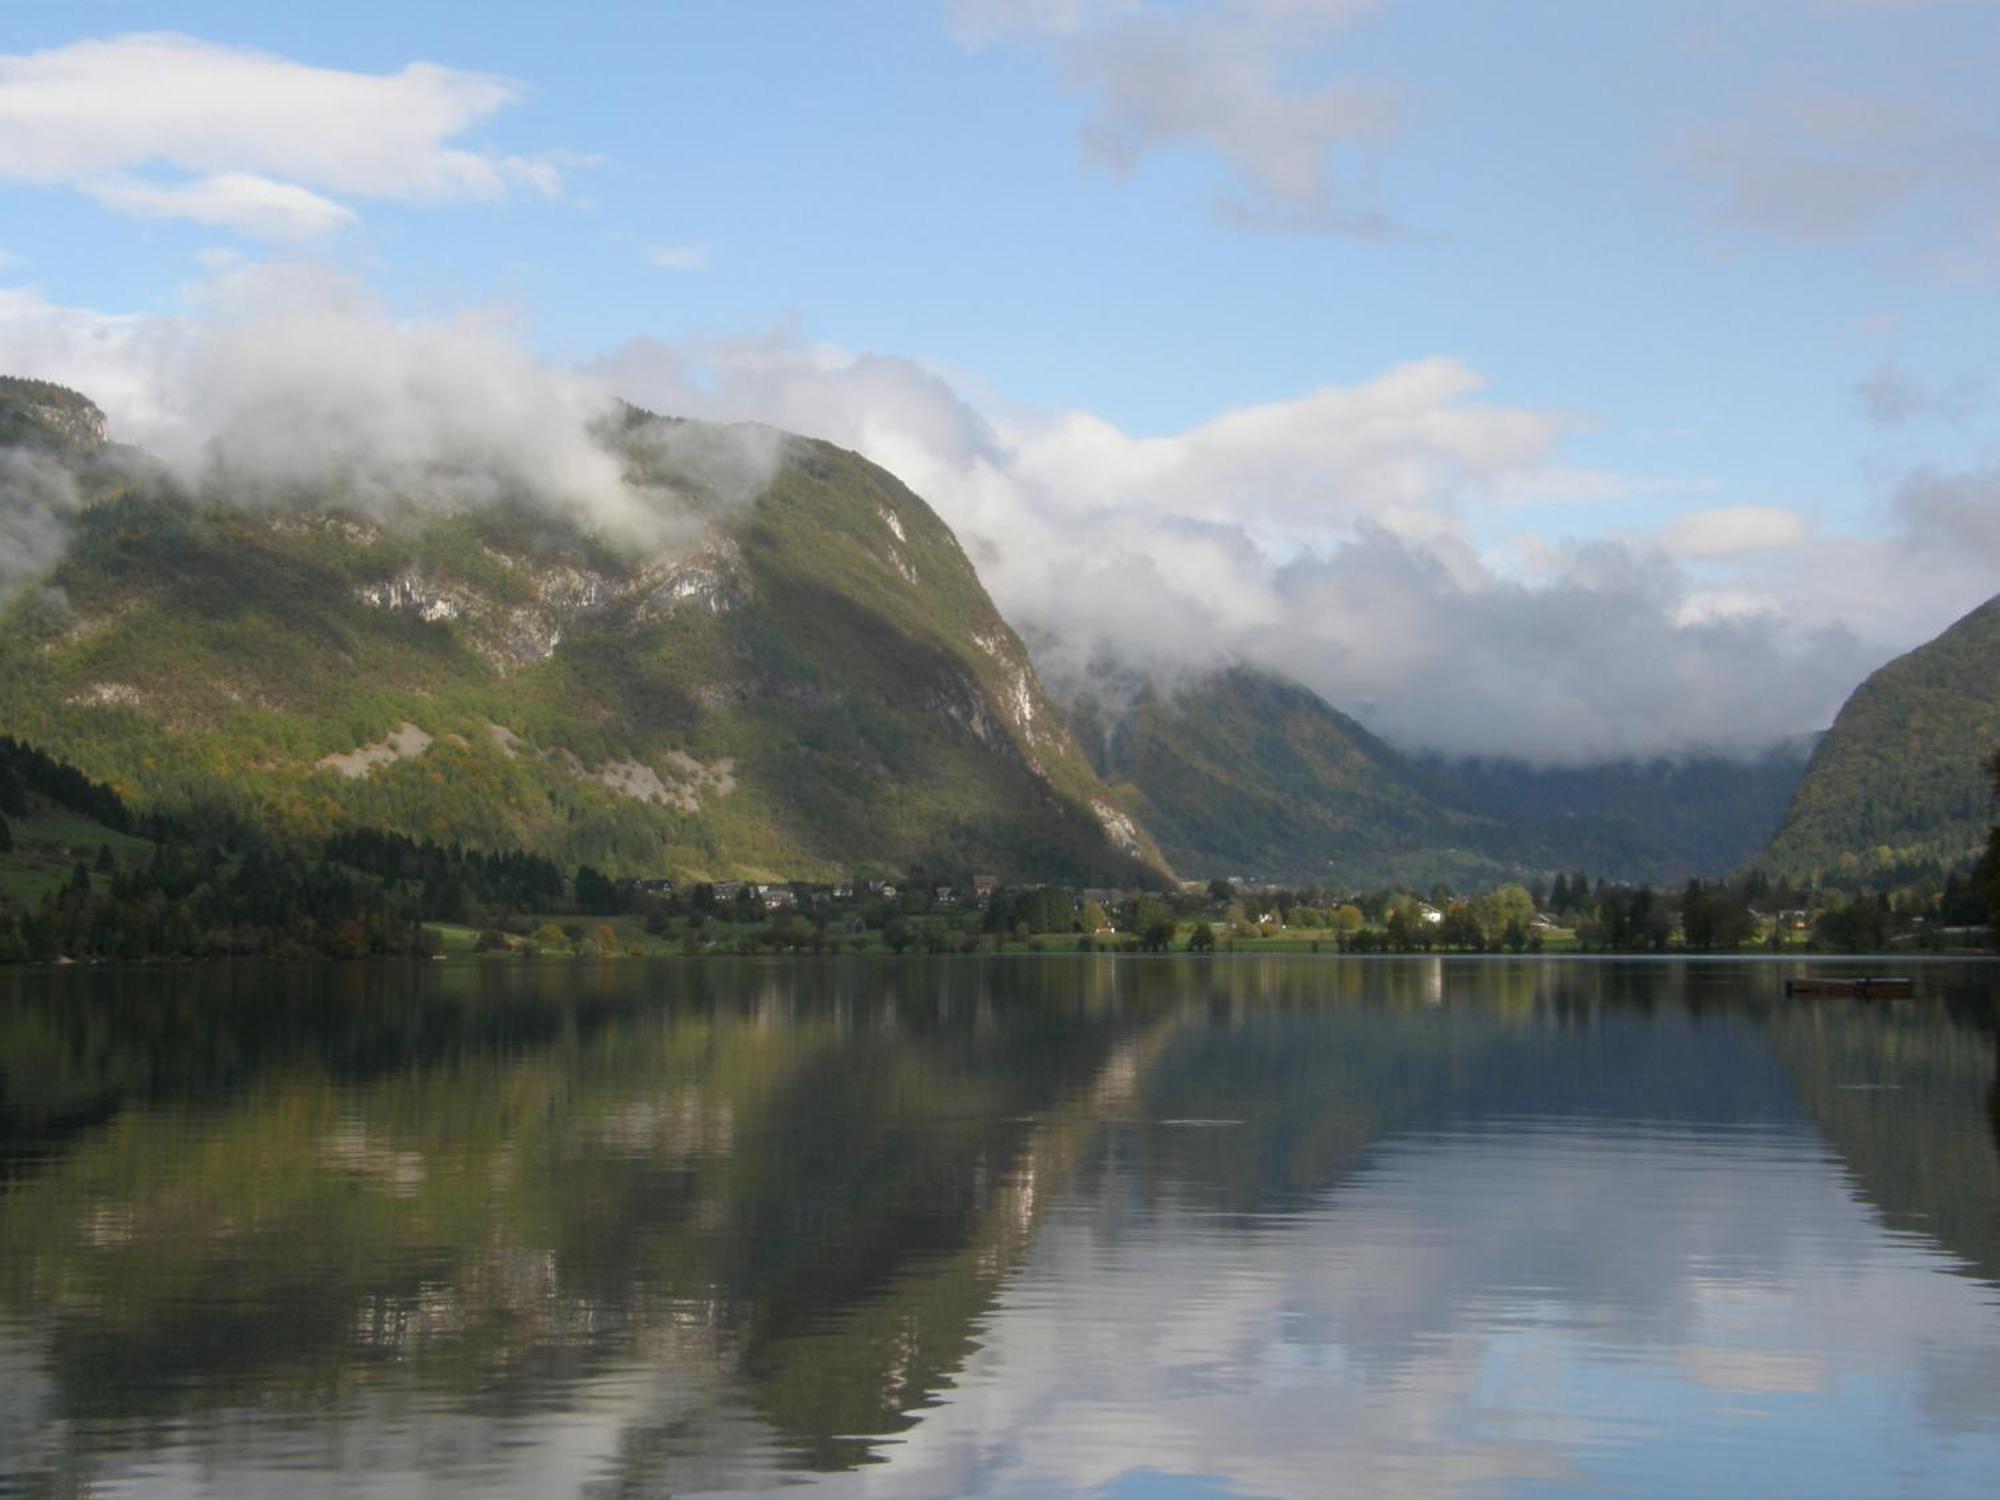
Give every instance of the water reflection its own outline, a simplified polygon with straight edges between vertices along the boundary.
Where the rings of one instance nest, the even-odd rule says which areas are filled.
[[[572,965],[16,976],[0,1013],[0,1489],[59,1492],[648,1494],[767,1489],[809,1475],[837,1494],[1391,1494],[1620,1492],[1982,1493],[2000,1455],[2000,1184],[1989,970],[1937,965],[1911,1005],[1786,1004],[1773,966],[1412,961],[1124,962],[1087,959],[866,965]]]

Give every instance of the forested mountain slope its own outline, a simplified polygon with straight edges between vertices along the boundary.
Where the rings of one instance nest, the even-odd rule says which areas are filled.
[[[1426,762],[1445,785],[1452,804],[1500,824],[1501,831],[1487,847],[1498,856],[1537,869],[1582,869],[1617,880],[1678,884],[1691,877],[1723,875],[1757,858],[1779,825],[1807,761],[1809,742],[1794,740],[1749,758],[1710,755],[1632,759],[1577,766],[1543,766],[1493,759]]]
[[[1442,804],[1431,776],[1303,685],[1240,666],[1167,690],[1144,684],[1114,699],[1085,696],[1071,709],[1079,737],[1101,774],[1183,874],[1362,883],[1454,877],[1475,880],[1499,871],[1475,846],[1482,832],[1478,819]]]
[[[521,494],[458,505],[360,506],[337,477],[261,509],[214,485],[188,490],[140,464],[103,460],[101,420],[27,382],[0,391],[0,431],[61,451],[86,493],[58,562],[14,591],[0,614],[0,726],[116,786],[137,809],[225,810],[306,839],[355,823],[475,846],[522,848],[623,873],[784,878],[902,870],[914,863],[1021,878],[1158,881],[1165,873],[1152,846],[1114,806],[948,528],[923,501],[874,464],[826,444],[760,433],[774,455],[769,476],[748,498],[712,493],[691,454],[733,443],[732,433],[633,413],[609,436],[634,476],[684,510],[654,546],[618,542]]]
[[[1956,863],[1976,855],[1993,823],[1993,799],[1986,771],[2000,734],[2000,597],[1969,613],[1934,640],[1880,668],[1851,695],[1815,753],[1769,852],[1769,863],[1789,874],[1852,877],[1909,866]]]

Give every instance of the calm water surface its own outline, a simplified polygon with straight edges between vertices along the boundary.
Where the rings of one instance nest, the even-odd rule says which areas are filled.
[[[2000,1486],[2000,1174],[1993,965],[1919,964],[1914,1002],[1785,1001],[1777,965],[1434,960],[1039,960],[863,964],[569,964],[0,975],[0,1494],[643,1496],[815,1489],[831,1496],[1989,1496]]]

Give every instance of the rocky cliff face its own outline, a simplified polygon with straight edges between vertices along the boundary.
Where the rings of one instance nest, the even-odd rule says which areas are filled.
[[[0,446],[25,446],[51,448],[81,454],[92,453],[106,444],[108,433],[104,413],[84,395],[54,383],[17,377],[0,376]]]

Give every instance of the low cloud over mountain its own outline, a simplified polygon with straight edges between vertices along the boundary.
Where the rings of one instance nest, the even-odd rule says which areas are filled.
[[[816,346],[781,336],[684,348],[634,340],[595,367],[616,388],[649,406],[763,420],[861,449],[928,494],[965,539],[1000,604],[1034,642],[1051,677],[1080,674],[1104,657],[1169,675],[1239,659],[1298,678],[1393,738],[1419,746],[1568,762],[1709,748],[1750,750],[1823,725],[1867,669],[1992,590],[1991,572],[1971,556],[1940,556],[1940,527],[1967,525],[1956,489],[1931,482],[1895,506],[1893,530],[1876,540],[1818,534],[1804,516],[1778,506],[1706,506],[1654,531],[1581,541],[1516,532],[1481,545],[1530,496],[1616,498],[1639,482],[1573,469],[1563,455],[1576,415],[1502,404],[1463,362],[1442,357],[1405,364],[1361,383],[1225,413],[1175,434],[1141,438],[1087,412],[1033,412],[973,398],[943,375],[914,361]]]
[[[284,504],[290,492],[338,475],[352,505],[368,513],[528,499],[613,535],[658,545],[679,523],[671,498],[636,488],[600,436],[622,397],[667,414],[759,423],[837,442],[884,464],[932,501],[967,545],[993,595],[1057,682],[1107,658],[1166,677],[1240,660],[1297,678],[1394,739],[1415,746],[1562,762],[1707,749],[1750,750],[1824,724],[1864,672],[1992,591],[1980,475],[1926,474],[1902,486],[1876,539],[1822,534],[1794,510],[1759,504],[1706,505],[1665,524],[1577,542],[1524,529],[1519,519],[1580,495],[1608,505],[1648,483],[1580,468],[1567,457],[1580,415],[1504,402],[1461,359],[1418,359],[1358,382],[1225,412],[1173,433],[1139,436],[1093,413],[1016,408],[912,360],[810,344],[786,335],[681,346],[634,339],[582,371],[538,363],[501,320],[399,320],[354,282],[313,267],[223,267],[178,315],[127,319],[62,307],[24,290],[0,294],[0,368],[56,379],[98,395],[118,437],[251,504]],[[708,494],[752,495],[778,460],[777,436],[753,426],[686,456]],[[47,487],[9,483],[10,509],[48,508]]]

